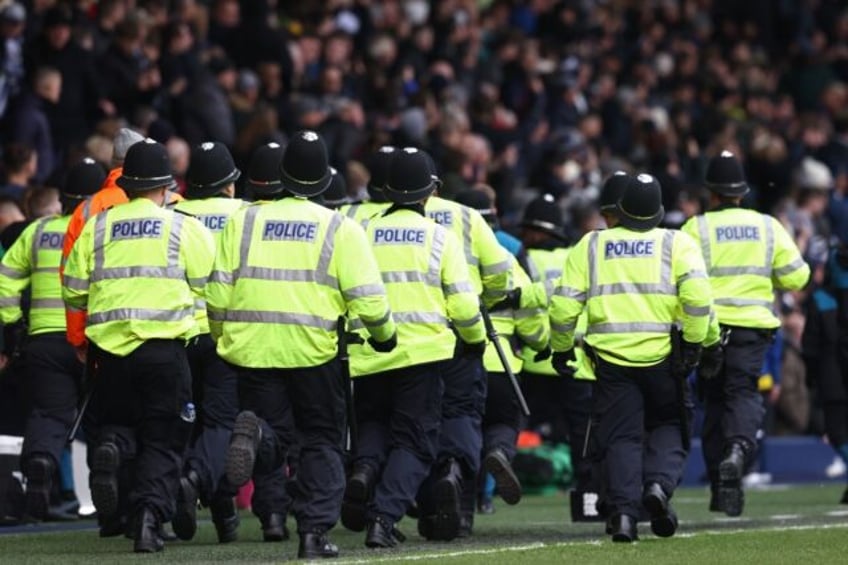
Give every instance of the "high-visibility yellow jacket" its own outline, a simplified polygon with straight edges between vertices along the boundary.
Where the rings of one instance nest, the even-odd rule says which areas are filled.
[[[547,346],[550,336],[550,327],[547,309],[538,307],[491,311],[490,316],[502,348],[507,357],[511,370],[515,373],[521,372],[524,361],[515,346],[512,339],[516,335],[529,351],[539,352]],[[483,359],[485,368],[489,372],[506,372],[493,344],[489,342]],[[526,288],[530,286],[531,282],[529,277],[521,267],[516,259],[512,256],[512,278],[518,288]]]
[[[670,331],[675,322],[681,320],[684,340],[693,343],[705,343],[711,325],[710,316],[712,300],[703,262],[695,242],[685,233],[657,228],[642,233],[617,227],[609,230],[589,232],[569,253],[560,283],[554,292],[551,310],[552,350],[567,351],[573,347],[577,320],[585,305],[588,317],[588,326],[584,341],[608,362],[626,366],[649,366],[659,363],[671,353]],[[718,338],[718,326],[713,319],[711,332],[714,340]]]
[[[338,211],[346,217],[360,224],[363,228],[367,228],[369,221],[373,218],[378,216],[389,208],[391,204],[387,202],[366,201],[350,204],[346,204],[340,207]]]
[[[287,197],[277,201],[255,203],[236,212],[229,220],[219,242],[215,264],[206,295],[211,334],[221,357],[236,365],[255,368],[291,368],[316,366],[327,362],[337,355],[337,320],[347,312],[360,318],[376,341],[386,341],[395,332],[385,288],[372,252],[361,227],[338,213],[304,199]]]
[[[64,303],[62,299],[61,284],[59,273],[64,235],[70,220],[68,216],[42,218],[30,224],[23,232],[3,257],[0,267],[0,320],[4,324],[10,324],[22,319],[21,294],[31,284],[31,299],[27,332],[31,335],[53,332],[64,332],[66,327]]]
[[[724,207],[690,219],[682,228],[700,246],[711,284],[715,311],[720,324],[725,325],[764,329],[776,328],[781,324],[774,312],[774,289],[798,290],[804,287],[809,279],[810,270],[792,239],[780,223],[772,217],[755,211],[732,206]]]
[[[246,204],[242,200],[226,197],[213,197],[202,199],[183,199],[176,204],[175,211],[195,217],[212,233],[217,245],[224,228],[229,218]],[[199,325],[201,334],[209,334],[209,326],[204,295],[195,295],[195,316]]]
[[[510,277],[512,263],[510,254],[500,245],[494,233],[483,217],[475,210],[455,202],[432,196],[426,203],[426,213],[431,219],[454,233],[461,243],[469,269],[470,279],[475,292],[481,296],[487,307],[503,300],[514,285]],[[526,303],[522,299],[522,307]]]
[[[398,346],[390,353],[377,355],[368,344],[351,347],[351,376],[361,376],[414,365],[449,359],[453,356],[456,339],[449,326],[450,321],[464,342],[477,343],[485,340],[485,331],[480,314],[478,297],[473,291],[461,246],[451,233],[411,209],[398,209],[372,219],[368,224],[367,235],[375,256],[398,330]],[[354,328],[362,327],[361,321],[353,319],[350,324]]]
[[[63,298],[70,307],[87,310],[86,337],[102,349],[119,356],[126,356],[144,342],[153,339],[188,339],[198,334],[199,329],[194,317],[194,293],[202,294],[214,261],[214,243],[212,235],[196,220],[163,208],[145,198],[137,198],[125,204],[99,213],[86,223],[66,263],[63,282]]]

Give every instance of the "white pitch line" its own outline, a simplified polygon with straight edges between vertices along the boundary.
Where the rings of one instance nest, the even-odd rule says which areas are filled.
[[[717,517],[713,519],[714,522],[723,523],[739,523],[750,522],[752,518],[746,517]]]
[[[540,542],[510,547],[487,548],[463,550],[448,552],[434,552],[412,555],[399,555],[380,557],[333,561],[334,565],[355,565],[386,562],[419,561],[423,560],[452,558],[481,555],[488,555],[551,548],[561,548],[579,546],[590,546],[613,545],[604,540],[587,540],[551,543]],[[728,530],[706,530],[694,532],[683,532],[674,536],[683,539],[688,539],[700,536],[718,536],[735,535],[749,533],[782,533],[788,531],[827,530],[828,529],[848,529],[848,522],[831,524],[780,526],[760,528],[748,528]]]
[[[786,514],[784,515],[774,515],[770,516],[770,519],[773,520],[777,521],[782,520],[795,520],[801,518],[801,515],[795,514]]]
[[[837,511],[832,511],[826,512],[826,515],[835,517],[848,516],[848,510],[835,510]]]

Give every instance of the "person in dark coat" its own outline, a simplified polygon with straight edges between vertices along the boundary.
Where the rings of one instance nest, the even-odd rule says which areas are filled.
[[[37,158],[37,169],[32,179],[36,182],[45,182],[58,163],[58,157],[54,148],[49,115],[60,99],[62,90],[62,77],[59,71],[50,67],[42,67],[37,69],[33,77],[32,86],[13,99],[3,124],[5,142],[26,145],[35,151]]]

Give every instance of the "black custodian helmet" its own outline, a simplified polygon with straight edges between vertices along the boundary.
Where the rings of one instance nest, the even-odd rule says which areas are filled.
[[[387,182],[383,192],[390,202],[402,204],[408,204],[421,201],[428,197],[438,185],[438,180],[433,173],[432,160],[426,152],[412,147],[406,147],[395,152],[391,160]]]
[[[124,162],[121,176],[117,178],[116,184],[129,193],[143,192],[163,187],[170,189],[176,186],[172,171],[169,157],[166,148],[161,144],[149,138],[130,146]]]
[[[738,197],[746,195],[749,191],[742,166],[738,159],[731,151],[723,150],[721,154],[710,159],[707,168],[705,178],[705,185],[711,191],[723,196]]]
[[[279,172],[283,186],[287,191],[297,196],[309,198],[319,195],[327,189],[331,179],[331,175],[326,146],[320,135],[312,131],[306,130],[297,133],[285,148]]]
[[[618,204],[618,211],[619,223],[625,228],[636,231],[647,231],[656,227],[664,216],[661,187],[656,178],[648,174],[640,174],[631,178],[624,190]]]
[[[193,148],[189,166],[186,177],[186,197],[190,199],[197,199],[213,196],[228,185],[234,182],[240,177],[241,173],[235,165],[232,157],[227,147],[218,142],[205,142]]]

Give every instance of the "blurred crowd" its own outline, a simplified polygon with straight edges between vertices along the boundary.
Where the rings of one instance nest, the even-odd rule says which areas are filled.
[[[748,205],[778,216],[790,229],[821,284],[829,246],[848,235],[848,7],[840,0],[206,0],[0,1],[0,134],[3,176],[0,185],[0,227],[58,211],[57,191],[69,166],[88,155],[108,167],[115,131],[126,125],[167,145],[176,176],[186,174],[190,146],[212,139],[228,145],[242,169],[254,148],[304,128],[318,130],[327,142],[333,167],[345,174],[351,200],[365,196],[367,156],[383,144],[425,147],[438,163],[446,198],[483,184],[492,187],[501,224],[507,229],[519,220],[524,204],[538,193],[550,193],[566,211],[573,240],[602,222],[594,206],[601,182],[615,170],[650,172],[662,182],[667,226],[678,226],[704,207],[703,170],[709,157],[728,149],[742,157],[752,189]],[[781,296],[784,326],[762,386],[774,410],[772,432],[821,433],[822,426],[800,351],[806,294]]]

